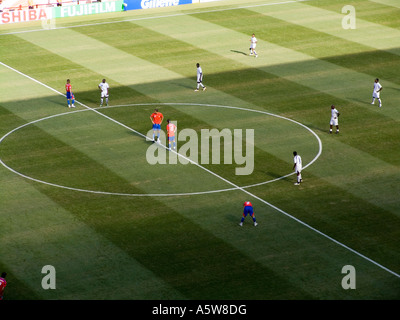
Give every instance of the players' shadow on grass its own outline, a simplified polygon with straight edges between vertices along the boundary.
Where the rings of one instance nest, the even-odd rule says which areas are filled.
[[[366,105],[371,103],[371,100],[362,99],[364,100],[362,100],[358,98],[346,97],[346,98],[350,100],[358,103],[362,105]],[[372,100],[372,96],[371,94],[371,98]]]
[[[329,119],[328,119],[326,128],[317,127],[317,126],[310,124],[305,124],[308,128],[312,129],[314,132],[323,133],[328,133],[329,131]]]
[[[232,226],[236,226],[235,225],[239,226],[239,223],[242,216],[243,210],[241,209],[239,209],[237,213],[228,213],[225,215],[225,219],[231,223],[232,223]]]
[[[244,55],[248,55],[244,52],[235,50],[229,50],[232,52]]]
[[[174,83],[174,81],[169,84],[175,84],[173,85],[179,86],[185,88],[193,89],[195,86],[195,84],[192,85],[192,86],[186,83],[180,82],[175,81]]]
[[[290,177],[283,177],[281,176],[283,175],[272,172],[268,172],[270,171],[264,173],[266,174],[266,175],[272,179],[269,180],[281,179],[279,180],[287,181],[291,181],[292,178]]]

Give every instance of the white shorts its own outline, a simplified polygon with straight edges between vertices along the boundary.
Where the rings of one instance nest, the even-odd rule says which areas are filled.
[[[197,83],[201,83],[202,81],[203,76],[201,75],[197,75]]]
[[[373,92],[373,98],[378,98],[379,100],[380,96],[380,92]]]
[[[250,49],[255,49],[256,47],[256,43],[252,43],[250,46]]]
[[[107,92],[103,92],[102,90],[101,94],[101,98],[107,98],[108,96]]]
[[[338,124],[338,118],[337,117],[335,118],[331,118],[330,123],[330,125],[334,125],[337,126]]]
[[[295,172],[297,173],[301,173],[302,170],[302,166],[298,165],[296,165]]]

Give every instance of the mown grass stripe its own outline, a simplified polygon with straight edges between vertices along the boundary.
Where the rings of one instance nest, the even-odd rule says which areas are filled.
[[[400,8],[400,3],[398,1],[394,0],[369,0],[370,2],[374,2],[380,4],[387,5],[385,6],[390,6],[398,8]]]
[[[351,5],[355,8],[356,12],[356,17],[371,23],[373,23],[387,27],[399,29],[400,27],[400,22],[397,18],[399,14],[398,3],[396,0],[383,0],[378,2],[373,0],[354,0],[350,3],[345,0],[338,0],[333,2],[329,0],[321,0],[317,1],[312,1],[307,4],[321,9],[329,10],[335,13],[341,13],[343,7],[347,5]]]
[[[342,20],[348,12],[342,13],[342,8],[350,3],[343,1],[335,1],[334,7],[326,9],[318,7],[318,1],[308,3],[292,5],[293,11],[286,12],[286,16],[281,13],[279,9],[272,8],[272,14],[280,17],[284,19],[294,19],[290,22],[296,23],[323,31],[351,41],[369,46],[379,50],[386,50],[399,55],[400,42],[399,41],[400,30],[397,29],[399,25],[397,20],[392,18],[397,24],[396,29],[381,24],[386,22],[383,11],[377,15],[380,18],[376,19],[371,22],[371,15],[367,13],[374,10],[378,12],[381,9],[387,13],[391,18],[400,15],[400,10],[396,8],[379,5],[366,1],[350,4],[354,7],[356,15],[356,29],[346,29],[342,27]],[[296,14],[302,15],[302,19],[299,18]]]

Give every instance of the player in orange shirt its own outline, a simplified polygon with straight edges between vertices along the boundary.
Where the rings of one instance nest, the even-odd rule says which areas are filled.
[[[166,126],[168,138],[169,148],[170,151],[171,149],[171,143],[173,144],[173,148],[174,150],[176,149],[175,134],[177,130],[177,128],[175,124],[173,123],[168,119],[167,122],[167,126]]]
[[[252,217],[254,224],[254,226],[257,226],[257,224],[253,208],[252,203],[249,201],[245,201],[243,205],[244,207],[243,216],[239,225],[242,226],[245,219],[247,215],[250,215]]]
[[[163,120],[163,114],[157,110],[156,108],[152,114],[151,114],[150,118],[152,122],[153,126],[153,139],[154,143],[156,141],[155,138],[156,132],[157,134],[157,141],[160,142],[159,138],[160,136],[161,125]]]

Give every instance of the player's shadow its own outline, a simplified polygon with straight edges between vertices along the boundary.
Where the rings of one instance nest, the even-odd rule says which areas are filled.
[[[178,82],[174,81],[176,82],[172,82],[169,84],[173,84],[177,86],[181,86],[180,87],[192,89],[194,86],[194,85],[192,86],[186,83]]]
[[[281,176],[283,175],[279,174],[269,171],[265,172],[266,175],[272,179],[268,179],[271,180],[276,180],[276,179],[284,181],[289,181],[293,178],[289,177],[283,177]]]
[[[322,128],[312,124],[306,124],[306,126],[314,131],[317,131],[319,133],[327,133],[329,132],[328,128],[329,130],[329,118],[328,120],[328,124],[326,128]]]
[[[358,98],[348,97],[349,100],[359,103],[362,105],[369,104],[371,103],[371,100],[362,99],[364,100],[362,100]]]
[[[229,50],[232,52],[244,55],[248,55],[246,53],[241,51],[235,50]]]
[[[234,224],[238,224],[236,225],[239,226],[239,223],[242,216],[243,208],[239,209],[237,213],[233,214],[234,213],[229,213],[225,214],[225,219],[234,225]]]

